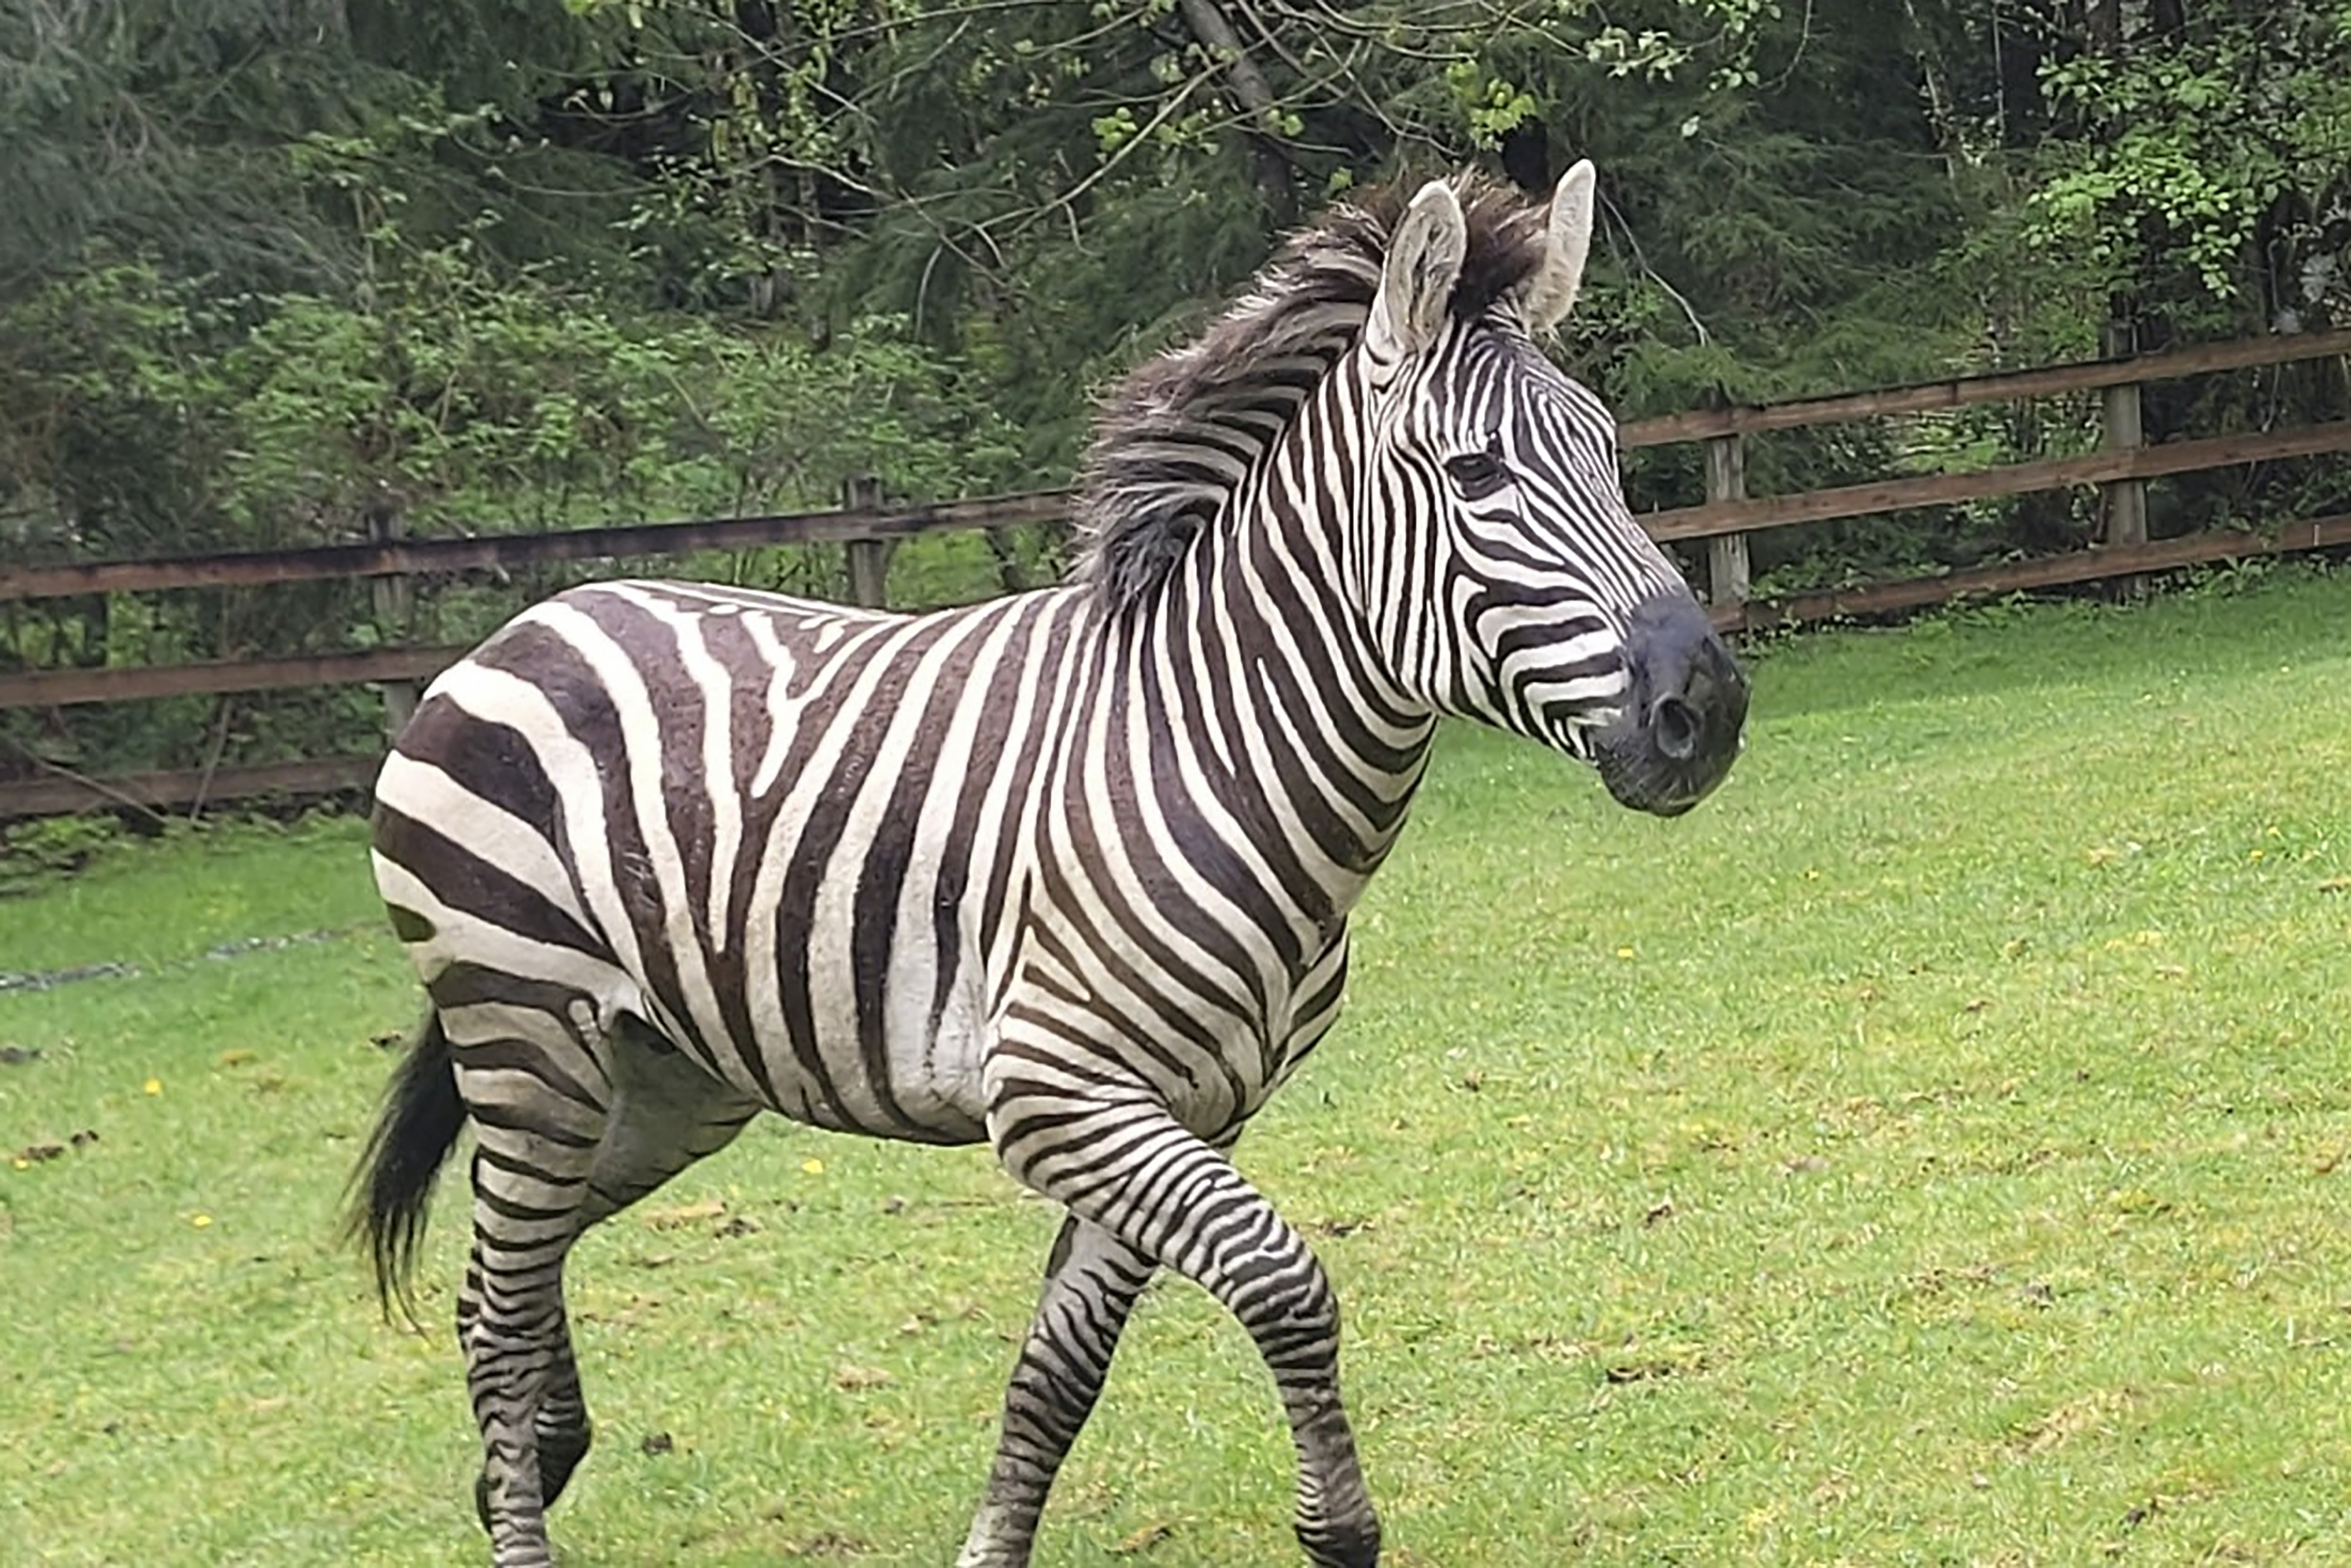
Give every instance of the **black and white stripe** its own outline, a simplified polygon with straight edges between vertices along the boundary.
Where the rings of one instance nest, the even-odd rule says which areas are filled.
[[[1070,586],[909,618],[685,582],[624,581],[579,588],[523,613],[432,686],[380,778],[375,835],[377,880],[433,1005],[363,1166],[359,1213],[387,1291],[402,1285],[435,1167],[471,1124],[475,1232],[458,1320],[486,1457],[477,1496],[499,1568],[548,1563],[544,1512],[588,1448],[589,1426],[562,1308],[561,1265],[577,1235],[732,1138],[761,1109],[846,1132],[942,1144],[987,1140],[1012,1175],[1068,1210],[1006,1399],[999,1450],[960,1564],[1024,1564],[1050,1479],[1099,1391],[1128,1309],[1158,1267],[1210,1289],[1251,1333],[1275,1378],[1301,1456],[1297,1532],[1316,1564],[1374,1563],[1379,1537],[1338,1393],[1336,1303],[1311,1251],[1230,1163],[1238,1132],[1337,1018],[1346,970],[1348,913],[1399,833],[1440,713],[1497,723],[1593,761],[1629,805],[1682,810],[1719,780],[1736,747],[1745,687],[1673,570],[1625,513],[1607,414],[1531,345],[1573,295],[1589,216],[1589,167],[1579,167],[1544,216],[1474,181],[1343,214],[1300,239],[1200,342],[1144,368],[1112,402],[1087,476],[1088,562]]]

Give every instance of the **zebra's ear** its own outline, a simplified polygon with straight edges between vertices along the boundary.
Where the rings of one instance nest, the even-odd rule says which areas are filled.
[[[1595,172],[1590,160],[1581,160],[1564,174],[1555,188],[1547,222],[1551,256],[1525,287],[1522,300],[1523,314],[1531,330],[1547,331],[1565,317],[1577,296],[1588,255],[1593,224]]]
[[[1382,280],[1373,301],[1366,329],[1371,349],[1379,359],[1393,361],[1426,347],[1437,336],[1467,253],[1466,221],[1458,197],[1447,183],[1434,180],[1421,187],[1391,237],[1383,266]]]

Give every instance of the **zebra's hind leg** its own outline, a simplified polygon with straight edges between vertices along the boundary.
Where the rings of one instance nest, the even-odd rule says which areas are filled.
[[[1021,1057],[1002,1051],[990,1061],[988,1126],[998,1156],[1015,1178],[1061,1202],[1140,1255],[1202,1284],[1231,1312],[1254,1341],[1275,1380],[1300,1461],[1295,1531],[1315,1568],[1376,1568],[1381,1533],[1339,1393],[1339,1313],[1328,1278],[1301,1237],[1236,1170],[1226,1155],[1186,1128],[1154,1099],[1104,1102],[1039,1073],[1029,1078]]]
[[[576,1356],[559,1294],[551,1335],[550,1362],[532,1425],[539,1477],[541,1511],[555,1505],[592,1443],[593,1427],[587,1412]],[[476,1512],[484,1529],[496,1539],[497,1531],[493,1522],[491,1470],[486,1464],[475,1478],[475,1497]]]
[[[1148,1260],[1100,1228],[1073,1215],[1065,1220],[1050,1255],[1041,1296],[1005,1396],[999,1440],[987,1490],[956,1568],[1023,1568],[1028,1563],[1038,1522],[1051,1482],[1100,1394],[1124,1322],[1155,1269]]]
[[[570,1192],[570,1239],[644,1197],[696,1161],[726,1146],[760,1107],[706,1074],[655,1033],[623,1015],[615,1017],[592,1060],[603,1103],[601,1130],[581,1158],[572,1144],[557,1140],[561,1152],[549,1156],[580,1173],[576,1190]],[[560,1257],[541,1306],[538,1338],[547,1359],[529,1420],[543,1552],[543,1519],[590,1448],[593,1436],[562,1295]],[[486,1463],[476,1483],[476,1508],[493,1540],[495,1562],[505,1568],[501,1499],[516,1487],[511,1468],[502,1473],[489,1416],[483,1416]],[[571,1078],[550,1060],[540,1070],[563,1086],[559,1098],[581,1105],[596,1095],[584,1089],[585,1071]],[[470,1349],[479,1330],[479,1310],[469,1319],[465,1303],[477,1300],[470,1288],[461,1308],[461,1330]],[[575,1042],[594,1032],[581,1007],[569,1009]],[[483,1240],[478,1208],[482,1168],[477,1163],[477,1256]],[[518,1555],[517,1563],[535,1563],[538,1559]]]
[[[548,1568],[545,1504],[569,1467],[558,1457],[573,1446],[584,1452],[585,1416],[563,1302],[563,1263],[580,1229],[590,1177],[608,1122],[612,1095],[590,1002],[584,996],[516,979],[498,985],[476,970],[459,978],[437,977],[433,988],[453,1051],[458,1087],[475,1128],[472,1246],[457,1306],[457,1328],[485,1458],[475,1496],[497,1568]],[[574,1423],[582,1434],[576,1442],[541,1443],[542,1421],[563,1432]]]

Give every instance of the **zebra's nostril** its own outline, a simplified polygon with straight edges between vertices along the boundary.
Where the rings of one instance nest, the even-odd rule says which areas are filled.
[[[1695,756],[1702,731],[1702,720],[1690,704],[1677,696],[1667,695],[1657,699],[1653,706],[1650,717],[1652,734],[1658,750],[1675,761],[1687,761]]]

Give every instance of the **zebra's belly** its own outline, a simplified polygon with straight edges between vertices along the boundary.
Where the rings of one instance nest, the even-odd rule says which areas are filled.
[[[1002,1007],[1022,988],[991,986],[976,944],[905,936],[882,963],[863,967],[838,940],[838,926],[812,932],[802,967],[791,965],[750,1049],[719,1052],[720,1069],[730,1083],[794,1120],[841,1131],[925,1143],[959,1144],[986,1140],[984,1070]],[[1214,1019],[1204,1040],[1105,1040],[1106,1055],[1087,1062],[1088,1069],[1129,1072],[1153,1086],[1177,1121],[1213,1139],[1236,1130],[1256,1113],[1311,1052],[1335,1019],[1346,957],[1343,936],[1275,994],[1277,1018],[1231,1013]],[[1072,1056],[1089,1054],[1071,1042]]]
[[[874,939],[874,916],[826,909],[820,894],[811,922],[791,931],[768,932],[755,915],[743,961],[675,940],[660,946],[668,955],[707,954],[712,960],[699,976],[682,963],[679,974],[643,976],[652,1025],[692,1052],[727,1084],[790,1119],[833,1130],[925,1143],[960,1144],[985,1137],[981,1067],[987,1009],[977,959],[956,922],[903,919],[882,939]]]

